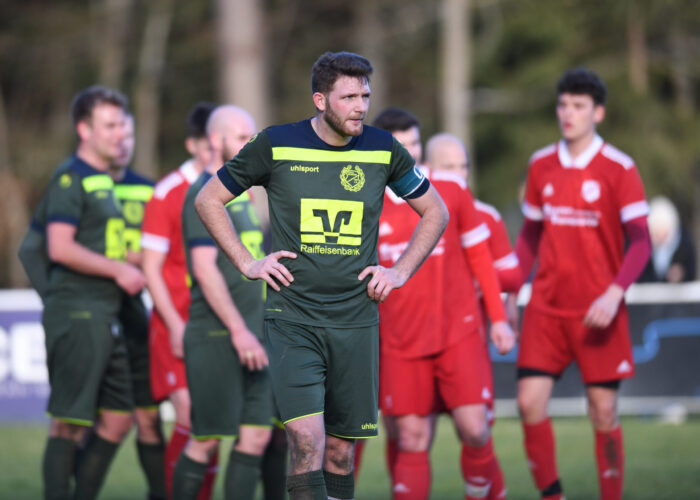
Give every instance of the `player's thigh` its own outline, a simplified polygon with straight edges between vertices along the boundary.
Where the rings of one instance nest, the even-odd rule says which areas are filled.
[[[338,437],[354,439],[377,436],[378,422],[379,349],[378,326],[348,329],[340,329],[326,328],[328,359],[327,374],[325,387],[326,393],[324,412],[327,432]]]
[[[270,381],[281,420],[286,426],[290,421],[313,415],[318,415],[324,413],[325,388],[327,361],[323,337],[315,327],[279,320],[269,320],[265,320],[265,339],[269,360]]]
[[[86,425],[93,425],[97,410],[99,390],[105,368],[108,362],[112,348],[113,330],[115,323],[113,319],[96,315],[89,311],[72,310],[69,306],[48,303],[43,314],[42,321],[45,332],[45,339],[47,355],[47,364],[51,389],[47,411],[55,418]]]
[[[425,416],[434,411],[436,404],[436,395],[433,368],[433,357],[428,357],[408,359],[386,352],[380,354],[380,395],[379,402],[383,415],[390,416],[397,416],[413,414]]]
[[[133,386],[131,375],[128,353],[125,340],[121,331],[112,338],[112,347],[107,364],[105,368],[100,387],[98,403],[100,409],[123,413],[131,413],[134,407],[134,402],[132,390]]]
[[[633,377],[635,370],[631,341],[629,333],[628,313],[623,304],[611,325],[604,329],[594,329],[585,327],[582,323],[574,323],[571,328],[575,333],[572,341],[574,345],[576,360],[584,382],[588,384],[618,380]]]
[[[243,403],[244,383],[243,367],[231,343],[229,332],[222,328],[212,328],[212,325],[190,321],[186,326],[184,342],[186,375],[191,403],[191,434],[196,439],[205,439],[238,436]]]
[[[541,312],[531,307],[527,307],[524,311],[517,363],[518,368],[536,369],[559,376],[573,360],[573,354],[568,343],[566,327],[567,321],[555,316]]]
[[[486,356],[483,339],[478,330],[474,329],[464,335],[460,341],[443,350],[435,359],[435,376],[439,394],[444,406],[447,410],[452,410],[460,406],[476,404],[487,404],[494,398],[488,386],[488,367],[489,361]]]
[[[168,330],[160,318],[153,315],[149,327],[149,354],[151,391],[155,400],[159,402],[168,398],[177,391],[187,390],[187,384],[184,361],[175,357],[171,348]]]

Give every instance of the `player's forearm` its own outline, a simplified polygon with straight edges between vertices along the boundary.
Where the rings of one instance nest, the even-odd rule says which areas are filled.
[[[213,182],[208,182],[201,190],[195,201],[195,208],[199,217],[220,248],[238,269],[245,274],[246,270],[254,260],[254,258],[240,240],[225,209],[225,204],[213,189],[208,189]]]
[[[124,263],[107,257],[91,250],[80,244],[73,239],[65,239],[59,242],[53,241],[49,235],[48,248],[49,257],[52,262],[58,263],[80,273],[114,279],[119,272]]]
[[[648,261],[651,254],[651,245],[649,232],[647,223],[645,218],[639,218],[627,222],[624,226],[626,236],[629,244],[624,256],[621,266],[615,279],[612,285],[617,285],[624,291],[638,278],[644,269]]]
[[[225,280],[218,267],[215,260],[213,262],[202,259],[198,260],[193,256],[193,271],[196,280],[201,289],[205,299],[210,307],[232,335],[234,335],[246,327],[245,323],[232,298]]]
[[[152,299],[154,307],[165,323],[169,330],[173,329],[175,324],[183,321],[173,302],[169,291],[162,274],[162,266],[160,256],[152,254],[157,251],[145,249],[143,256],[142,268],[146,278],[147,286]]]
[[[504,306],[500,296],[501,288],[486,240],[475,245],[470,246],[465,249],[468,262],[473,274],[479,283],[482,292],[482,296],[490,321],[493,323],[500,321],[506,321],[506,314]]]
[[[542,222],[538,222],[526,219],[517,240],[515,250],[520,266],[523,282],[528,279],[532,270],[536,257],[540,239],[543,227]]]
[[[431,201],[426,207],[408,245],[393,267],[405,280],[411,277],[430,254],[439,240],[449,221],[449,214],[443,201],[432,187],[428,192],[433,197]]]

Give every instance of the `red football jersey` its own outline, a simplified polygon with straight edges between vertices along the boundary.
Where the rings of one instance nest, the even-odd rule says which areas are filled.
[[[146,204],[142,229],[142,247],[165,253],[166,257],[162,269],[162,274],[174,305],[183,319],[187,319],[190,300],[190,295],[187,280],[187,270],[182,231],[182,211],[187,190],[191,184],[195,182],[199,176],[190,159],[179,168],[166,176],[156,184],[152,199]],[[162,321],[158,312],[154,309],[154,319]]]
[[[623,224],[634,219],[647,216],[649,211],[641,179],[634,162],[629,156],[604,141],[597,134],[590,146],[573,161],[563,141],[544,148],[535,153],[530,161],[523,211],[526,218],[544,223],[537,253],[539,262],[533,284],[530,305],[545,312],[562,316],[583,316],[593,301],[603,293],[615,278],[623,258],[625,241]]]
[[[474,203],[481,219],[486,224],[489,229],[490,235],[488,242],[489,249],[493,260],[493,264],[499,276],[502,291],[506,292],[511,291],[518,291],[514,288],[520,283],[509,283],[512,281],[519,281],[519,279],[511,280],[509,275],[514,273],[519,277],[519,261],[511,245],[506,226],[498,210],[494,207],[475,198]],[[509,279],[504,280],[504,275],[508,275]]]
[[[450,220],[445,231],[433,251],[411,279],[401,288],[392,292],[384,303],[379,304],[380,320],[380,342],[382,351],[404,358],[416,358],[438,353],[457,342],[466,334],[476,331],[481,321],[473,277],[466,258],[464,249],[478,244],[486,240],[489,234],[486,224],[481,221],[474,207],[473,198],[464,181],[452,174],[425,172],[447,206],[450,214]],[[407,203],[387,189],[384,200],[384,207],[380,220],[378,249],[379,263],[387,268],[393,266],[408,244],[420,218]]]

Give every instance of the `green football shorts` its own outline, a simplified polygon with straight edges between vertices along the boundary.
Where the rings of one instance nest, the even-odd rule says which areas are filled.
[[[150,408],[157,409],[158,405],[152,395],[150,381],[149,350],[149,330],[148,315],[140,295],[132,296],[125,294],[119,314],[119,320],[122,326],[127,350],[132,383],[132,390],[134,403],[137,408]]]
[[[210,325],[189,321],[186,328],[184,342],[186,374],[192,405],[192,436],[196,439],[206,439],[238,436],[240,424],[261,427],[272,427],[274,412],[268,369],[253,372],[243,367],[231,342],[229,331],[222,329],[212,330]]]
[[[42,321],[44,327],[48,370],[51,389],[48,405],[48,412],[52,418],[80,425],[90,426],[94,424],[98,409],[128,412],[133,411],[133,399],[131,389],[131,380],[126,347],[116,319],[74,306],[70,307],[48,303],[44,310]]]
[[[338,328],[318,327],[267,318],[265,322],[265,331],[273,390],[283,424],[307,416],[323,414],[327,433],[339,437],[352,439],[373,437],[377,435],[378,406],[378,326],[355,328]]]

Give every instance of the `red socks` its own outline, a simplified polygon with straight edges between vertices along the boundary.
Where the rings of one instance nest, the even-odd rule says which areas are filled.
[[[524,436],[524,445],[530,468],[537,488],[542,494],[543,498],[558,500],[562,497],[556,462],[554,436],[550,419],[548,418],[541,422],[533,425],[523,424]]]
[[[490,437],[486,444],[478,448],[462,445],[461,464],[462,474],[465,481],[466,500],[479,499],[500,499],[505,498],[505,486],[502,471],[493,449],[492,439]]]
[[[431,473],[428,452],[409,452],[399,451],[397,457],[394,469],[393,482],[393,500],[426,500],[429,496],[431,481]]]
[[[620,426],[611,431],[595,431],[595,448],[601,497],[601,500],[618,500],[622,498],[624,462],[623,438]]]
[[[175,424],[170,440],[165,450],[165,479],[168,498],[171,498],[173,477],[176,464],[180,455],[186,446],[190,436],[190,429],[179,424]],[[209,500],[212,496],[215,479],[218,467],[218,454],[215,454],[210,461],[200,492],[198,496],[198,500]]]

